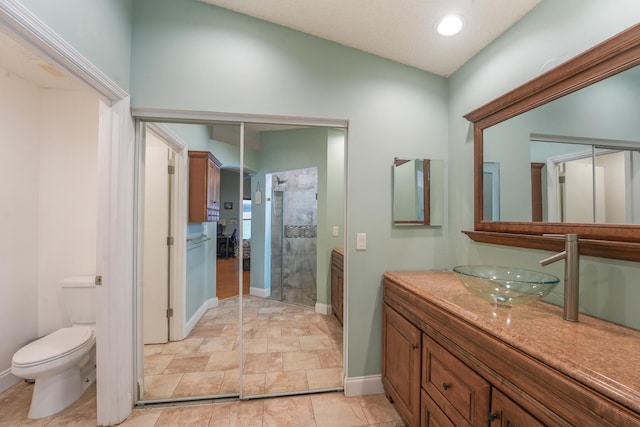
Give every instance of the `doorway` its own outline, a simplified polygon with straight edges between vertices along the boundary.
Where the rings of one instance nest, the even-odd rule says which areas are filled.
[[[141,396],[141,403],[230,397],[251,398],[280,394],[293,394],[342,389],[344,373],[344,334],[340,324],[330,311],[330,254],[333,247],[344,247],[344,222],[345,164],[346,142],[345,122],[332,126],[312,124],[289,118],[278,119],[278,123],[262,123],[259,116],[253,122],[233,121],[228,116],[192,117],[185,111],[183,124],[178,122],[175,115],[165,121],[155,111],[148,113],[155,124],[162,123],[184,139],[187,150],[207,150],[221,162],[220,217],[218,222],[196,223],[179,222],[178,229],[185,229],[184,239],[176,239],[176,247],[183,247],[186,261],[175,287],[183,292],[183,317],[189,321],[184,336],[175,340],[170,337],[167,347],[143,348],[139,340],[140,371],[151,373],[145,384],[151,392]],[[306,270],[296,274],[309,290],[311,303],[306,306],[294,305],[269,298],[271,270],[270,229],[267,225],[275,193],[272,189],[286,193],[284,180],[290,185],[297,179],[306,182],[307,189],[304,203],[312,202],[311,221],[282,222],[283,247],[292,244],[291,240],[304,242],[310,250],[304,262]],[[232,254],[219,257],[217,240],[237,228],[238,243]],[[220,262],[233,262],[234,275],[226,275]],[[190,261],[200,260],[203,271],[192,270]],[[239,290],[231,296],[222,291],[229,285]],[[145,113],[133,111],[144,125]],[[225,181],[234,183],[230,191]],[[281,167],[299,164],[300,168]],[[342,231],[334,236],[333,229]]]

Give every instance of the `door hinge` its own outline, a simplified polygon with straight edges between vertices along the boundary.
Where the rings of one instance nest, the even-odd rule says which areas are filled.
[[[175,174],[175,166],[173,165],[168,165],[168,174],[172,175]]]
[[[96,286],[102,286],[102,277],[101,275],[97,275],[96,277],[95,275],[95,282],[94,282]]]
[[[170,236],[168,237],[167,238],[167,244],[168,246],[172,246],[174,243],[174,237]]]
[[[167,318],[169,318],[173,317],[173,308],[168,308],[167,311]]]

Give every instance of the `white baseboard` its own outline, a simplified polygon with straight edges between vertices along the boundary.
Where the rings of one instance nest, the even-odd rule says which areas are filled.
[[[21,381],[21,378],[15,376],[11,373],[11,369],[8,369],[0,373],[0,393],[6,390],[15,384]]]
[[[382,384],[381,375],[372,375],[369,376],[349,378],[345,378],[344,385],[344,396],[351,397],[375,394],[384,394],[384,389]]]
[[[260,288],[250,287],[250,295],[253,296],[264,298],[266,298],[270,296],[270,289]]]
[[[190,318],[185,326],[185,330],[184,337],[187,337],[208,309],[218,307],[218,297],[206,300],[191,318]]]
[[[315,307],[315,312],[320,314],[327,315],[331,315],[332,311],[332,309],[331,305],[324,304],[316,302]]]

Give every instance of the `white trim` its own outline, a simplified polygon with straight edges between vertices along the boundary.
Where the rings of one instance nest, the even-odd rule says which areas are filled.
[[[185,110],[142,108],[132,108],[132,115],[139,120],[187,123],[200,123],[209,124],[213,122],[238,122],[242,123],[246,122],[268,124],[280,124],[306,126],[329,127],[346,128],[348,125],[348,120],[340,119],[299,117],[287,116],[231,113],[201,111]]]
[[[11,372],[10,368],[0,373],[0,393],[6,390],[15,384],[21,381],[21,378],[14,376]]]
[[[126,99],[129,94],[121,88],[97,67],[57,34],[17,0],[0,0],[0,20],[17,35],[67,71],[92,88],[110,102]]]
[[[218,307],[218,297],[206,300],[188,321],[185,326],[184,337],[187,337],[197,324],[204,315],[208,309]]]
[[[250,295],[262,298],[267,298],[271,296],[270,287],[269,289],[253,287],[250,287]]]
[[[135,181],[135,166],[134,131],[129,108],[129,98],[109,106],[102,102],[100,106],[98,173],[98,242],[97,273],[103,277],[102,286],[96,287],[97,365],[97,425],[118,424],[128,417],[134,405],[136,385],[134,373],[134,354],[135,324],[134,313],[135,255],[136,239],[134,219],[136,210],[134,201]]]
[[[317,302],[316,301],[315,308],[315,312],[320,314],[327,315],[331,315],[332,311],[332,308],[330,304],[324,304]]]
[[[382,382],[382,377],[380,373],[379,375],[374,375],[359,377],[345,378],[344,383],[344,392],[345,396],[350,397],[377,394],[383,394],[384,390]]]

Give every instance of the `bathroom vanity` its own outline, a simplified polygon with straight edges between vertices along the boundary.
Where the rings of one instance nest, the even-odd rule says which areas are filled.
[[[509,308],[495,306],[467,291],[453,272],[415,272],[385,272],[384,277],[382,364],[382,379],[386,394],[410,426],[543,426],[640,426],[640,372],[637,361],[640,350],[640,332],[582,314],[578,323],[562,320],[562,308],[541,301]]]
[[[344,279],[343,280],[344,272],[344,253],[342,248],[334,248],[331,253],[331,305],[332,311],[339,321],[342,326],[343,323],[343,315]]]

